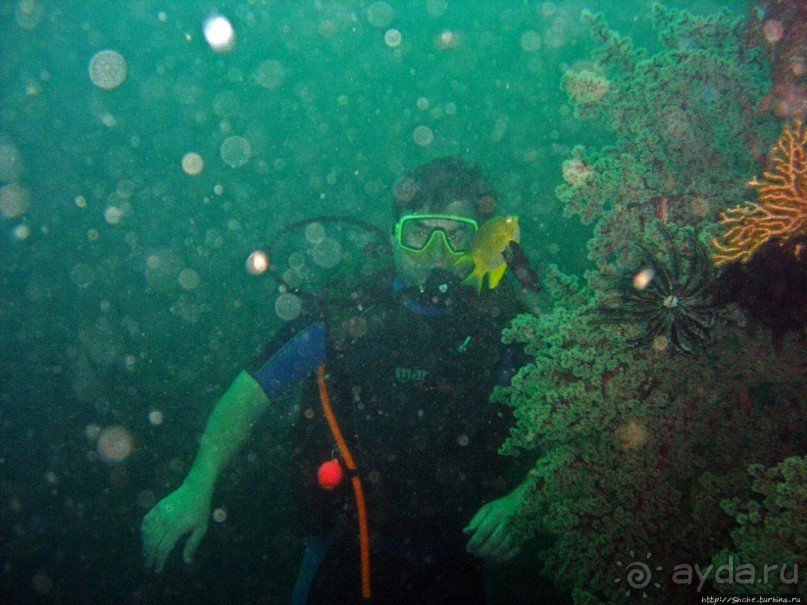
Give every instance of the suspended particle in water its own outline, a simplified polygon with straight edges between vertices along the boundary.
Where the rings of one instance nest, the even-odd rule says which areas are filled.
[[[20,224],[15,227],[12,232],[13,236],[16,240],[21,241],[26,240],[30,235],[31,231],[29,227],[24,224]]]
[[[339,241],[331,238],[325,238],[311,250],[311,257],[314,263],[319,266],[325,268],[333,268],[341,261],[342,255],[342,248]]]
[[[259,275],[265,272],[269,267],[269,258],[262,250],[254,250],[248,257],[245,264],[247,272],[253,275]]]
[[[22,160],[19,151],[13,144],[6,142],[0,142],[0,181],[5,182],[12,182],[17,180],[22,170]]]
[[[784,27],[781,21],[770,19],[763,24],[762,29],[763,35],[769,44],[774,45],[778,43],[784,36]]]
[[[212,15],[205,20],[203,24],[203,32],[205,39],[210,47],[216,52],[222,53],[231,51],[235,43],[235,33],[231,24],[227,18],[221,15]]]
[[[281,293],[276,300],[275,305],[276,314],[282,319],[286,321],[290,321],[298,317],[301,311],[302,303],[301,299],[295,295],[290,293]]]
[[[357,315],[350,318],[347,323],[347,332],[354,338],[360,338],[366,335],[368,328],[368,323],[365,318]]]
[[[119,207],[115,206],[108,206],[104,212],[104,217],[107,223],[111,225],[119,224],[124,214],[124,210]]]
[[[45,10],[41,3],[37,0],[20,0],[16,6],[15,11],[15,19],[17,24],[24,29],[30,30],[35,28],[41,21],[45,14]]]
[[[385,32],[384,38],[386,45],[392,48],[396,48],[401,45],[402,40],[402,36],[400,31],[396,29],[390,29]]]
[[[98,424],[91,423],[86,426],[84,433],[86,438],[93,441],[97,439],[101,432],[101,428]]]
[[[460,434],[457,439],[457,443],[462,447],[466,447],[470,442],[470,440],[467,434]]]
[[[480,211],[485,214],[490,214],[495,210],[497,203],[495,198],[489,195],[481,198],[478,203],[478,207]]]
[[[84,289],[90,286],[94,281],[94,273],[91,267],[83,263],[74,264],[70,274],[71,280],[79,289]]]
[[[392,21],[394,17],[394,9],[387,3],[382,1],[378,1],[372,3],[367,9],[366,14],[368,22],[374,27],[381,29],[387,27]]]
[[[154,409],[150,411],[148,415],[148,419],[149,423],[153,426],[158,426],[162,424],[164,420],[164,416],[162,411]]]
[[[645,289],[651,282],[655,274],[652,268],[643,268],[634,275],[632,283],[634,288],[640,291]]]
[[[278,88],[283,84],[286,76],[286,71],[281,62],[276,60],[265,60],[259,64],[252,75],[252,80],[259,86],[271,90]]]
[[[288,261],[289,267],[297,271],[301,271],[305,266],[306,262],[306,258],[304,254],[300,252],[294,252],[289,256]]]
[[[447,9],[447,0],[426,0],[426,11],[429,16],[434,18],[438,18],[442,16]]]
[[[318,244],[326,238],[326,232],[324,227],[321,223],[311,222],[305,229],[305,236],[307,241],[312,244]]]
[[[624,451],[638,448],[644,445],[649,440],[649,431],[643,422],[638,419],[632,419],[631,421],[618,427],[615,433],[619,448]]]
[[[13,218],[21,215],[27,212],[31,204],[31,196],[29,190],[16,182],[0,187],[0,214],[6,218]]]
[[[96,448],[98,453],[103,460],[110,464],[120,463],[130,456],[134,448],[134,441],[132,435],[125,427],[114,425],[102,429],[99,435]]]
[[[186,290],[192,290],[199,286],[200,280],[199,274],[194,270],[190,268],[186,268],[181,270],[178,277],[178,281],[181,287]]]
[[[225,507],[218,507],[213,511],[212,516],[213,520],[218,523],[223,523],[227,518],[227,511]]]
[[[32,577],[32,587],[36,593],[43,595],[47,594],[53,589],[53,581],[50,576],[43,572],[39,572]]]
[[[125,59],[119,52],[112,50],[102,50],[95,54],[91,59],[89,65],[89,72],[90,78],[94,85],[104,90],[110,90],[118,87],[125,81],[127,74],[127,65]]]
[[[427,126],[419,126],[414,129],[413,134],[413,138],[415,142],[418,146],[425,147],[430,145],[433,141],[434,135],[431,129]]]
[[[222,144],[220,151],[221,156],[223,161],[231,167],[235,168],[243,166],[249,161],[251,154],[251,146],[248,140],[242,137],[233,135],[227,138]]]
[[[204,167],[204,160],[197,152],[188,152],[183,157],[181,162],[183,171],[190,176],[195,176],[201,173]]]
[[[445,30],[436,36],[434,42],[434,46],[439,50],[445,50],[457,48],[461,45],[461,36],[456,32],[449,30]]]
[[[668,339],[666,335],[661,334],[652,339],[651,345],[652,349],[657,352],[661,352],[667,349],[668,345]]]
[[[157,502],[157,498],[153,490],[147,489],[146,490],[142,490],[137,494],[136,501],[137,505],[141,508],[147,510],[152,508]]]
[[[541,45],[541,38],[539,34],[532,30],[526,30],[521,36],[520,41],[520,45],[523,51],[531,53],[540,49]]]

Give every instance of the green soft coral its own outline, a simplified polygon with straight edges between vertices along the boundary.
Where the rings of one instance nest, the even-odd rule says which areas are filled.
[[[554,536],[544,552],[544,571],[568,590],[577,604],[620,602],[625,599],[624,567],[636,556],[666,570],[652,596],[653,603],[677,603],[692,599],[697,587],[673,582],[669,572],[680,562],[707,565],[716,552],[746,552],[759,556],[748,544],[757,541],[776,549],[775,537],[765,532],[749,535],[748,523],[773,523],[777,528],[788,522],[789,507],[775,512],[760,504],[747,504],[740,533],[730,534],[732,520],[719,505],[748,492],[747,464],[771,464],[798,452],[804,433],[803,404],[805,380],[795,360],[804,358],[804,341],[790,336],[777,341],[732,308],[721,308],[711,347],[688,356],[630,344],[643,327],[629,323],[602,324],[590,310],[602,302],[608,284],[637,262],[638,245],[663,251],[660,222],[707,233],[719,212],[741,200],[748,174],[756,171],[760,142],[776,137],[777,125],[755,111],[767,85],[765,62],[742,38],[743,21],[729,18],[725,11],[706,18],[655,7],[654,20],[663,48],[653,56],[609,28],[601,15],[583,14],[600,46],[592,73],[563,79],[569,93],[581,93],[580,84],[603,85],[594,95],[578,94],[577,116],[602,115],[614,129],[614,145],[597,150],[576,147],[562,169],[564,182],[555,190],[567,217],[577,217],[594,228],[587,250],[597,269],[587,272],[584,288],[551,266],[546,281],[557,305],[544,315],[520,315],[503,333],[504,342],[521,343],[531,360],[493,398],[512,407],[517,422],[501,451],[512,456],[526,450],[538,456],[516,526],[523,535]],[[778,488],[766,491],[781,503],[788,501]]]
[[[607,89],[595,103],[571,101],[577,113],[602,116],[616,134],[614,144],[594,152],[575,147],[562,184],[555,189],[567,216],[578,215],[583,223],[595,222],[595,235],[589,245],[589,257],[602,270],[611,262],[623,263],[626,243],[639,240],[645,227],[655,219],[677,221],[703,228],[714,222],[719,212],[734,205],[743,197],[748,174],[753,174],[766,147],[764,141],[772,140],[778,128],[774,120],[755,112],[769,85],[765,59],[747,45],[742,35],[743,20],[730,19],[724,11],[706,19],[656,6],[653,19],[665,48],[652,56],[632,44],[630,40],[609,29],[602,14],[583,13],[583,18],[602,45],[594,54],[598,76],[607,80]],[[563,78],[567,84],[583,77],[573,72]]]
[[[716,550],[728,544],[727,523],[714,496],[740,493],[746,482],[733,470],[743,464],[789,453],[795,447],[791,432],[802,423],[800,410],[804,381],[788,361],[799,353],[799,341],[792,339],[781,342],[777,352],[768,333],[725,323],[718,328],[715,346],[695,356],[682,356],[628,345],[633,328],[598,324],[589,313],[562,306],[541,317],[519,316],[504,333],[505,342],[520,342],[534,360],[519,371],[508,387],[498,389],[493,397],[513,407],[518,422],[501,451],[510,455],[526,449],[540,456],[532,473],[533,485],[523,504],[518,529],[526,535],[551,533],[556,539],[545,554],[546,570],[560,584],[608,599],[615,596],[614,580],[629,552],[649,552],[666,570],[683,561],[708,561]],[[670,603],[682,597],[690,587],[668,584],[663,587]],[[740,405],[740,390],[750,386],[755,403],[749,410]],[[709,477],[727,477],[718,490]]]
[[[731,531],[732,547],[724,549],[713,558],[714,566],[727,565],[730,560],[735,565],[750,564],[761,573],[763,565],[776,566],[775,572],[770,573],[766,582],[733,585],[719,584],[715,587],[721,592],[738,593],[799,594],[807,598],[807,586],[793,581],[799,575],[796,567],[804,564],[803,558],[807,550],[807,456],[792,456],[773,466],[753,464],[748,467],[748,473],[752,480],[750,491],[743,497],[725,498],[721,503],[722,509],[736,521],[737,527]]]

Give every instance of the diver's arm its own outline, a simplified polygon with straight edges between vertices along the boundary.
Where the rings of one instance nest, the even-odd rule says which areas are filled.
[[[220,472],[247,437],[256,420],[268,408],[270,400],[255,379],[243,370],[217,403],[208,420],[195,461],[181,486],[155,505],[144,518],[141,528],[145,566],[159,573],[163,568],[171,552],[179,540],[188,535],[183,551],[183,559],[187,562],[191,561],[207,530],[209,521],[212,495],[216,480]]]
[[[200,443],[200,447],[194,462],[184,482],[193,488],[212,491],[219,474],[246,439],[255,423],[268,407],[270,400],[256,380],[247,371],[242,371],[217,403],[209,418]]]
[[[278,399],[289,387],[303,379],[311,370],[325,361],[325,324],[319,321],[298,332],[278,348],[272,346],[256,365],[253,371],[242,371],[217,403],[207,422],[196,458],[187,476],[179,488],[158,502],[145,517],[141,527],[145,564],[159,572],[178,541],[190,533],[182,553],[186,563],[191,561],[208,527],[211,501],[215,483],[221,471],[245,440],[259,416],[269,407],[270,401]]]

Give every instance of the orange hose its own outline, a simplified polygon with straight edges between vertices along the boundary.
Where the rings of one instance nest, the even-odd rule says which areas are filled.
[[[347,467],[352,473],[352,484],[356,502],[359,529],[362,594],[363,599],[371,599],[370,565],[369,533],[365,500],[362,485],[356,470],[355,462],[344,439],[330,404],[325,381],[325,368],[324,364],[317,367],[317,380],[320,399],[327,422]]]

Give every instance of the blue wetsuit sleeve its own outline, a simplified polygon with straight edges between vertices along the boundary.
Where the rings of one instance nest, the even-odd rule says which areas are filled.
[[[276,399],[283,395],[288,389],[303,379],[314,369],[325,362],[325,322],[317,322],[301,330],[288,340],[258,367],[249,371],[263,389],[270,399]]]

